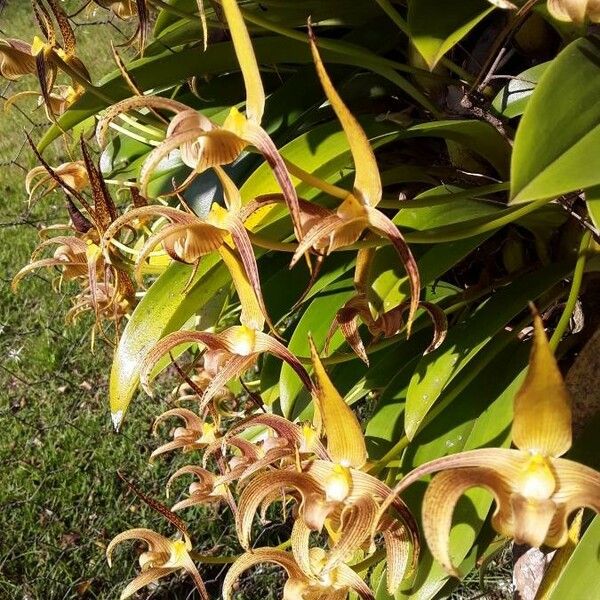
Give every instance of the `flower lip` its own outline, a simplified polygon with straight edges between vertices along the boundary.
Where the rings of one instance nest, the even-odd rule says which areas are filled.
[[[547,458],[539,454],[533,454],[527,461],[524,467],[518,487],[521,494],[526,498],[532,500],[546,500],[551,498],[556,488],[556,480],[552,472],[551,465]]]
[[[333,469],[331,474],[327,479],[325,483],[325,492],[327,501],[343,502],[350,493],[352,484],[352,478],[350,470],[348,467],[341,464],[336,464]]]

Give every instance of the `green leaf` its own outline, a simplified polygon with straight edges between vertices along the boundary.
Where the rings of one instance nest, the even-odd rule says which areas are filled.
[[[474,28],[493,8],[487,0],[462,0],[449,6],[447,0],[409,0],[408,23],[411,34],[411,40],[430,68],[433,69],[442,57]]]
[[[554,285],[571,270],[573,264],[569,263],[555,264],[524,276],[498,291],[486,302],[464,320],[451,328],[445,341],[438,349],[423,357],[411,379],[407,393],[406,406],[405,429],[408,438],[412,439],[429,411],[436,402],[445,386],[474,358],[502,327],[526,308],[528,302],[534,300]]]
[[[591,523],[574,551],[548,600],[587,600],[600,597],[600,517],[597,516]]]
[[[231,42],[223,42],[210,45],[205,52],[202,47],[190,47],[132,61],[128,66],[128,70],[142,91],[168,88],[195,76],[219,75],[223,73],[237,72],[239,67]],[[103,79],[95,89],[97,93],[87,92],[64,114],[59,118],[58,123],[49,128],[37,146],[42,152],[49,144],[83,120],[99,113],[108,105],[130,96],[131,92],[118,71]],[[327,62],[360,67],[372,70],[402,88],[425,106],[429,106],[429,101],[408,81],[386,65],[382,66],[379,57],[369,50],[345,41],[342,47],[345,51],[335,52],[322,48],[322,56]],[[312,58],[307,43],[296,40],[270,36],[257,38],[252,42],[258,62],[262,64],[277,65],[289,63],[299,65],[312,64]]]
[[[600,94],[600,40],[595,38],[577,40],[565,48],[544,72],[528,104],[517,131],[512,160],[511,191],[511,202],[520,203],[552,198],[576,190],[600,184],[600,155],[597,150],[600,143],[600,105],[597,100]]]
[[[542,75],[551,63],[545,62],[534,66],[524,71],[510,80],[497,94],[492,103],[493,108],[501,115],[507,118],[513,118],[522,115]]]
[[[122,334],[114,356],[109,385],[111,412],[115,426],[118,427],[139,384],[141,361],[149,350],[165,335],[180,328],[193,314],[199,315],[202,329],[214,326],[222,308],[222,298],[229,288],[230,278],[228,271],[215,254],[203,260],[192,284],[188,287],[191,267],[177,263],[171,264],[167,269],[153,284],[135,309]]]

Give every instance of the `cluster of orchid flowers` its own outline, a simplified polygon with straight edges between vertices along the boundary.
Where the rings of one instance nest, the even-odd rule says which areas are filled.
[[[589,467],[559,457],[571,447],[571,401],[545,333],[541,317],[534,312],[534,338],[528,372],[515,398],[512,437],[515,449],[484,448],[442,457],[420,466],[405,475],[393,489],[375,476],[358,418],[333,386],[311,338],[310,342],[313,379],[304,374],[315,405],[312,422],[297,423],[272,413],[259,412],[233,420],[227,428],[223,427],[224,418],[236,415],[227,408],[232,393],[222,388],[217,395],[210,389],[214,378],[214,356],[205,356],[204,369],[193,378],[186,377],[184,398],[198,402],[199,411],[176,407],[158,416],[154,427],[174,416],[183,422],[172,431],[173,439],[152,451],[151,460],[173,451],[203,452],[201,463],[183,466],[169,478],[166,491],[178,477],[193,476],[188,496],[169,509],[142,496],[180,531],[176,538],[168,538],[148,529],[131,529],[113,538],[106,552],[110,562],[115,546],[128,539],[141,539],[149,546],[139,559],[142,572],[123,590],[122,599],[164,576],[183,570],[192,576],[201,598],[209,598],[194,561],[195,552],[185,525],[174,513],[193,506],[224,503],[234,516],[238,539],[245,552],[235,558],[223,582],[222,597],[229,600],[240,575],[257,564],[272,563],[283,568],[288,576],[282,595],[287,600],[346,599],[351,591],[363,599],[375,599],[364,578],[373,563],[386,559],[386,587],[392,595],[413,570],[419,559],[419,532],[414,517],[400,496],[407,487],[427,474],[438,473],[429,483],[422,505],[423,534],[433,555],[451,575],[461,576],[451,559],[449,539],[454,509],[461,495],[471,487],[483,487],[493,494],[497,504],[491,523],[499,535],[527,545],[559,547],[567,543],[570,515],[582,506],[600,512],[600,474]],[[276,547],[252,547],[252,526],[258,512],[263,523],[272,504],[278,502],[284,510],[291,503],[294,522],[289,543]],[[198,338],[192,334],[174,334],[160,352],[154,352],[143,367],[146,375],[166,351],[183,342]],[[315,546],[311,534],[320,532],[327,542]],[[383,539],[384,553],[376,551]]]
[[[243,553],[234,561],[224,580],[222,596],[229,599],[239,574],[257,564],[270,561],[284,568],[289,576],[283,592],[286,600],[343,600],[352,591],[365,600],[375,597],[362,577],[373,556],[387,559],[387,589],[393,595],[420,558],[417,522],[399,494],[417,478],[440,471],[428,486],[422,508],[423,532],[433,555],[450,573],[458,574],[450,558],[449,537],[453,510],[459,497],[470,487],[484,487],[494,495],[498,506],[491,522],[499,534],[533,546],[565,544],[569,514],[582,505],[600,512],[600,473],[560,457],[571,445],[570,401],[538,315],[529,373],[515,400],[513,442],[518,449],[483,449],[446,456],[416,468],[392,488],[380,480],[369,460],[361,423],[331,382],[314,343],[310,340],[313,377],[280,339],[265,305],[253,246],[259,243],[246,224],[254,212],[277,202],[288,207],[296,240],[291,265],[305,257],[313,272],[313,282],[324,258],[331,252],[354,245],[365,234],[391,242],[407,272],[411,291],[410,300],[377,316],[369,304],[365,277],[373,252],[368,248],[357,251],[356,295],[339,310],[328,337],[338,328],[358,356],[368,364],[368,352],[358,332],[359,317],[375,338],[409,331],[419,309],[425,310],[433,320],[435,332],[429,351],[444,341],[445,315],[435,304],[419,301],[421,285],[416,261],[397,227],[377,206],[383,194],[374,152],[365,134],[332,85],[309,23],[309,41],[321,86],[346,135],[356,169],[352,192],[326,182],[284,159],[261,124],[266,99],[252,45],[236,0],[220,0],[241,68],[246,90],[245,114],[233,107],[222,126],[176,100],[139,93],[108,108],[97,125],[97,140],[102,147],[116,118],[171,114],[164,138],[145,159],[136,186],[129,186],[132,202],[121,214],[85,142],[81,141],[82,159],[52,168],[33,147],[42,165],[30,171],[26,183],[30,199],[38,199],[60,187],[65,193],[70,220],[63,233],[43,240],[28,265],[15,276],[15,286],[27,273],[39,268],[58,269],[60,278],[80,283],[69,317],[90,309],[96,316],[96,330],[103,332],[107,320],[117,325],[130,314],[157,253],[195,268],[204,256],[216,252],[227,267],[241,305],[240,322],[221,331],[179,331],[166,336],[143,359],[141,384],[148,391],[156,365],[182,345],[200,348],[203,364],[201,373],[191,377],[179,370],[187,384],[185,398],[198,403],[195,411],[181,407],[169,410],[156,420],[181,419],[172,440],[153,451],[152,460],[172,451],[203,452],[202,459],[175,471],[166,486],[183,476],[193,476],[188,497],[169,508],[150,500],[180,533],[173,540],[148,529],[131,529],[115,537],[106,549],[109,563],[116,545],[128,539],[142,539],[149,548],[139,558],[141,573],[123,590],[122,599],[165,576],[183,570],[190,574],[202,598],[208,598],[186,525],[175,513],[195,505],[225,503],[232,512]],[[249,371],[266,352],[288,363],[313,397],[314,418],[300,424],[261,409],[234,415],[228,408],[227,383]],[[85,69],[74,55],[74,39],[67,18],[54,0],[47,0],[50,12],[38,1],[35,11],[46,38],[39,51],[11,40],[0,45],[2,74],[10,78],[36,71],[42,85],[42,98],[48,108],[57,67],[85,79]],[[244,204],[239,189],[224,168],[251,146],[263,155],[282,191]],[[265,519],[270,505],[294,505],[292,537],[285,548],[253,548],[251,534],[257,512]],[[197,217],[181,195],[192,180],[211,168],[220,182],[225,207],[215,201],[207,216]],[[156,204],[147,200],[151,175],[175,150],[192,174]],[[297,197],[292,175],[340,201],[332,211]],[[130,2],[102,2],[122,17],[130,16],[141,4]],[[120,426],[126,406],[114,406],[113,421]],[[51,15],[58,23],[64,44],[57,44]],[[314,532],[322,533],[323,544],[314,546]],[[53,256],[40,258],[53,246]],[[167,203],[177,197],[179,206]]]

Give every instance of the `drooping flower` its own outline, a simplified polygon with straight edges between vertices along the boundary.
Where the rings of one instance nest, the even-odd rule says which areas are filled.
[[[368,365],[369,359],[358,329],[358,319],[360,318],[374,337],[374,342],[381,337],[388,338],[399,333],[405,326],[403,315],[409,308],[409,301],[403,302],[395,307],[382,313],[375,318],[367,298],[364,294],[357,294],[345,303],[343,307],[338,311],[328,333],[328,341],[339,327],[345,339],[357,355]],[[429,315],[434,325],[434,337],[424,353],[431,352],[440,346],[445,338],[447,327],[447,320],[444,312],[436,305],[430,302],[420,301],[418,306],[424,309]]]
[[[161,244],[172,259],[180,262],[197,265],[201,258],[215,251],[219,252],[229,269],[242,303],[243,317],[242,322],[261,330],[264,320],[268,318],[262,295],[257,263],[248,234],[240,218],[241,202],[240,192],[232,181],[220,167],[215,167],[215,171],[221,181],[227,210],[215,202],[207,216],[203,220],[190,211],[159,205],[150,205],[129,211],[114,221],[103,235],[103,246],[110,252],[111,242],[119,230],[137,220],[158,216],[167,220],[168,224],[160,228],[149,237],[139,252],[136,264],[136,277],[141,281],[141,271],[148,256]],[[246,295],[245,280],[249,282],[252,291]],[[258,314],[253,314],[252,307],[258,302]],[[239,273],[239,263],[243,264],[243,273]]]
[[[217,432],[214,424],[200,418],[197,414],[190,410],[183,408],[174,408],[163,413],[156,418],[153,425],[153,432],[157,430],[158,425],[168,418],[173,417],[178,417],[184,421],[184,426],[180,426],[175,429],[173,433],[173,441],[164,444],[154,450],[151,455],[150,459],[152,460],[158,456],[181,448],[185,453],[204,448],[216,441]]]
[[[69,98],[73,100],[83,92],[80,80],[90,81],[90,76],[88,70],[76,54],[76,38],[68,17],[63,9],[56,0],[45,0],[50,10],[47,9],[44,3],[39,0],[33,3],[34,13],[43,38],[35,36],[31,45],[31,53],[34,59],[42,97],[48,114],[50,118],[54,117],[53,107],[56,103],[56,98],[51,98],[59,67],[66,71],[73,81],[72,87],[73,91]],[[55,19],[61,38],[59,42],[54,21]]]
[[[535,547],[543,545],[561,547],[568,539],[568,516],[580,507],[588,507],[600,513],[600,473],[582,464],[560,458],[571,446],[571,417],[570,398],[547,340],[541,319],[537,313],[534,317],[534,341],[527,375],[515,398],[512,440],[517,449],[485,448],[462,452],[434,460],[418,467],[404,478],[393,491],[396,495],[425,474],[440,472],[429,483],[422,506],[424,533],[432,553],[448,572],[458,576],[450,555],[449,536],[453,512],[458,499],[468,488],[483,487],[493,494],[497,506],[491,522],[497,532],[518,542]]]
[[[46,162],[36,149],[33,141],[29,138],[30,144],[47,175],[48,180],[40,179],[38,184],[33,184],[34,189],[41,185],[61,187],[67,195],[67,206],[72,223],[68,228],[73,232],[73,236],[59,236],[42,242],[33,253],[31,262],[18,272],[13,278],[13,290],[17,287],[21,279],[32,270],[43,267],[58,267],[62,269],[62,278],[81,280],[83,290],[74,298],[74,305],[66,316],[71,321],[84,311],[93,310],[96,316],[96,325],[100,325],[101,316],[117,322],[132,309],[135,303],[135,290],[128,273],[104,260],[99,244],[104,232],[117,216],[117,209],[99,170],[93,161],[83,140],[81,146],[83,157],[83,168],[86,174],[84,178],[79,166],[75,167],[73,173],[68,174],[65,166],[62,176]],[[88,181],[93,195],[91,204],[80,191],[69,183],[82,184],[82,178]],[[60,244],[52,258],[38,259],[39,253],[52,244]],[[30,184],[42,172],[35,172],[29,180]],[[81,207],[81,211],[75,204],[75,200]]]
[[[208,355],[218,355],[222,366],[205,390],[200,403],[200,410],[207,406],[216,393],[232,379],[242,374],[255,364],[261,354],[267,352],[288,363],[307,387],[313,387],[310,378],[301,363],[280,341],[270,335],[246,325],[230,327],[219,333],[212,333],[204,331],[181,331],[170,334],[161,340],[144,358],[141,370],[141,385],[150,394],[149,375],[160,358],[181,344],[197,343],[204,350],[205,361]]]
[[[0,75],[11,81],[17,80],[24,75],[33,74],[36,72],[36,64],[34,56],[32,54],[31,45],[21,40],[11,38],[9,39],[0,39]]]
[[[94,3],[113,12],[118,17],[122,19],[127,19],[137,14],[137,4],[135,0],[94,0]]]
[[[391,489],[384,483],[364,471],[368,458],[363,434],[357,418],[341,397],[330,380],[311,341],[311,351],[316,382],[314,394],[316,423],[325,435],[327,458],[308,459],[305,464],[292,465],[263,473],[253,477],[244,489],[239,499],[237,529],[240,542],[244,548],[250,548],[250,531],[254,516],[261,506],[263,514],[270,503],[283,496],[296,499],[299,508],[292,538],[292,549],[295,558],[305,574],[317,576],[311,569],[309,540],[311,531],[327,530],[331,546],[325,563],[319,571],[321,575],[329,573],[366,544],[371,551],[376,533],[383,534],[388,556],[387,584],[391,592],[395,591],[405,575],[411,551],[418,552],[418,536],[414,519],[405,504],[397,498],[391,500],[397,515],[379,514],[379,508],[391,494]]]
[[[583,23],[587,21],[594,23],[600,22],[600,0],[548,0],[548,9],[551,15],[558,20],[568,22]]]
[[[125,531],[115,537],[107,547],[106,554],[109,566],[112,566],[112,553],[117,545],[127,540],[141,540],[147,544],[147,550],[140,555],[138,560],[141,568],[141,573],[127,585],[120,595],[120,600],[126,600],[139,590],[164,577],[183,570],[191,576],[200,595],[205,600],[210,600],[197,568],[190,555],[192,547],[190,539],[186,536],[182,539],[169,539],[151,530],[143,528],[138,528]]]
[[[142,588],[151,584],[166,576],[183,570],[192,577],[195,587],[203,600],[209,600],[204,583],[190,555],[192,548],[192,543],[185,524],[181,518],[155,499],[149,497],[140,490],[132,483],[118,473],[123,482],[132,491],[149,506],[160,514],[172,524],[178,530],[180,537],[173,539],[167,538],[151,530],[144,528],[131,529],[123,532],[112,539],[106,550],[106,555],[109,566],[112,566],[112,555],[116,546],[126,540],[141,540],[147,544],[147,550],[140,555],[138,560],[142,571],[135,579],[131,581],[121,593],[120,600],[125,600]]]
[[[29,202],[32,203],[44,197],[49,194],[54,190],[60,187],[60,184],[55,177],[52,177],[44,166],[39,165],[31,169],[28,173],[25,180],[25,185],[26,191],[29,197]],[[89,179],[84,161],[78,160],[76,161],[64,163],[53,169],[55,175],[68,186],[80,193],[89,186]]]
[[[327,553],[319,548],[311,549],[309,558],[310,568],[310,575],[300,566],[291,553],[273,548],[257,548],[240,556],[228,571],[223,584],[223,600],[231,600],[234,586],[238,578],[243,572],[256,565],[264,563],[272,563],[285,569],[288,576],[283,592],[283,600],[345,600],[350,591],[357,593],[362,600],[374,600],[374,595],[364,581],[346,563],[341,563],[332,569],[323,572],[327,559]]]
[[[411,299],[408,311],[408,331],[419,305],[420,281],[417,264],[401,233],[393,222],[382,212],[375,208],[382,198],[382,183],[373,150],[363,129],[344,103],[332,83],[321,59],[312,30],[309,25],[310,44],[319,79],[327,97],[343,128],[349,144],[355,167],[354,189],[350,192],[328,185],[322,186],[316,179],[297,168],[290,171],[296,176],[318,186],[327,193],[331,193],[342,200],[337,209],[318,221],[305,233],[294,254],[292,264],[296,263],[311,248],[324,248],[327,253],[339,248],[354,244],[367,230],[388,238],[396,250],[408,274],[411,293]]]

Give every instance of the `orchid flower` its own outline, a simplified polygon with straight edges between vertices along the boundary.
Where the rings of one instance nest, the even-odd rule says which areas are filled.
[[[285,570],[288,576],[283,592],[283,600],[344,600],[348,597],[348,593],[352,591],[359,595],[362,600],[374,600],[374,595],[364,581],[347,565],[342,563],[324,573],[320,572],[327,561],[326,553],[317,547],[310,550],[310,561],[311,571],[318,575],[307,575],[291,554],[282,550],[267,547],[255,549],[240,556],[231,567],[225,577],[222,594],[224,600],[231,600],[234,586],[238,578],[243,572],[256,565],[264,563],[272,563],[281,567]]]
[[[239,216],[241,208],[241,197],[239,191],[233,182],[219,166],[214,168],[222,184],[227,209],[214,202],[206,218],[202,219],[190,211],[184,211],[161,205],[151,205],[129,211],[114,221],[104,234],[103,247],[110,248],[111,241],[120,229],[134,221],[153,216],[160,216],[168,221],[167,225],[158,229],[147,240],[139,253],[136,265],[136,276],[141,284],[141,273],[145,260],[155,249],[157,245],[162,244],[169,256],[180,262],[197,265],[202,256],[218,251],[229,269],[243,306],[244,322],[259,329],[268,317],[262,295],[257,263],[248,234]],[[244,293],[246,279],[253,290],[249,295]],[[240,273],[239,265],[241,261],[244,273]],[[231,242],[234,248],[230,249]]]
[[[515,397],[512,439],[516,449],[485,448],[462,452],[434,460],[418,467],[404,478],[393,491],[397,495],[412,483],[427,474],[443,471],[433,478],[427,489],[422,507],[424,533],[433,555],[449,573],[459,576],[450,556],[449,536],[454,508],[461,495],[471,487],[483,487],[493,494],[497,505],[491,523],[497,533],[537,548],[543,544],[553,547],[563,546],[568,538],[568,516],[580,507],[588,507],[600,513],[600,473],[582,464],[560,458],[571,446],[571,411],[569,395],[547,340],[541,319],[537,313],[534,317],[534,341],[527,375]]]
[[[116,546],[126,540],[141,540],[146,543],[148,549],[139,556],[139,562],[142,572],[132,581],[128,584],[121,594],[120,600],[124,600],[130,597],[142,588],[147,586],[170,574],[183,570],[192,577],[196,588],[203,600],[209,600],[204,583],[190,555],[192,548],[192,543],[185,524],[181,518],[155,499],[148,497],[119,473],[119,476],[127,486],[131,490],[149,506],[160,514],[176,527],[183,539],[169,539],[151,530],[143,528],[131,529],[121,533],[111,540],[106,550],[106,555],[109,566],[112,566],[112,554]]]
[[[34,0],[33,7],[35,16],[45,41],[36,35],[31,45],[31,53],[34,59],[42,96],[49,116],[53,116],[52,109],[53,101],[51,94],[56,78],[59,65],[73,80],[73,91],[71,96],[73,100],[83,92],[80,80],[89,81],[90,77],[88,70],[82,62],[76,55],[76,39],[68,17],[56,0],[46,0],[50,10],[49,12],[42,0]],[[58,42],[56,29],[54,25],[53,18],[55,19],[62,39],[62,44]]]
[[[360,318],[374,337],[374,342],[380,337],[388,338],[399,333],[405,326],[403,315],[409,308],[409,301],[404,302],[391,309],[380,314],[376,319],[373,315],[369,302],[364,294],[358,294],[346,302],[342,308],[338,310],[327,336],[328,342],[338,327],[346,340],[360,359],[369,366],[369,359],[358,329],[358,319]],[[434,326],[434,336],[425,353],[435,350],[444,341],[447,329],[447,320],[444,312],[436,305],[429,302],[421,301],[418,306],[424,309],[432,319]]]
[[[137,14],[137,5],[136,0],[93,0],[95,4],[112,12],[120,19],[127,19]]]
[[[174,480],[184,475],[194,475],[198,480],[191,483],[189,487],[189,497],[178,502],[170,510],[176,511],[195,506],[225,502],[228,504],[234,514],[238,511],[237,510],[233,497],[229,489],[228,485],[235,477],[236,473],[219,476],[215,475],[211,472],[201,467],[192,465],[187,465],[177,470],[169,479],[167,483],[167,496]]]
[[[594,23],[600,22],[600,0],[548,0],[548,10],[553,17],[560,21],[571,22],[582,24],[586,21]]]
[[[267,413],[253,415],[233,427],[222,437],[206,448],[203,461],[206,465],[207,459],[218,451],[222,457],[224,450],[228,447],[234,447],[240,454],[232,457],[229,462],[231,466],[241,464],[245,466],[237,478],[241,482],[272,465],[277,462],[288,461],[293,461],[302,456],[314,456],[326,460],[328,456],[327,451],[318,438],[318,434],[312,425],[307,423],[300,425],[293,423],[281,416]],[[257,427],[267,428],[267,432],[261,434],[259,438],[251,442],[239,436]]]
[[[30,144],[48,177],[67,193],[67,205],[71,218],[75,236],[59,236],[42,242],[33,253],[32,262],[17,273],[13,280],[13,290],[17,287],[23,276],[35,269],[42,267],[63,267],[63,277],[71,279],[81,278],[85,282],[83,291],[75,298],[75,304],[66,317],[71,321],[84,311],[91,309],[95,312],[97,325],[102,314],[115,322],[130,311],[135,302],[135,290],[127,272],[110,264],[104,260],[99,244],[104,232],[117,216],[117,210],[99,170],[93,161],[85,144],[82,139],[83,167],[92,192],[92,205],[88,201],[76,187],[70,185],[70,177],[73,177],[72,182],[79,186],[84,178],[79,166],[75,167],[73,173],[67,175],[65,166],[62,176],[46,162],[29,139]],[[38,253],[53,243],[59,243],[59,248],[52,258],[37,260]],[[28,178],[30,186],[40,172],[36,171]],[[74,200],[78,201],[87,216],[82,213],[74,204]],[[34,189],[40,184],[33,184]]]
[[[388,587],[393,592],[403,579],[408,563],[411,546],[417,550],[416,524],[406,505],[396,498],[392,499],[399,519],[393,519],[387,515],[379,516],[379,508],[391,494],[391,489],[381,481],[362,470],[367,464],[367,453],[364,438],[357,418],[341,397],[328,377],[311,340],[311,352],[316,381],[314,394],[315,402],[315,421],[321,425],[326,438],[327,459],[317,458],[300,467],[292,466],[263,473],[253,478],[244,489],[239,499],[237,527],[238,537],[243,547],[248,549],[250,544],[250,532],[254,516],[261,505],[263,514],[269,504],[285,493],[298,500],[298,513],[292,537],[293,554],[305,574],[311,574],[309,540],[311,531],[321,531],[325,526],[331,541],[331,548],[321,573],[329,573],[365,544],[372,546],[375,532],[383,534],[388,556]]]
[[[31,49],[31,45],[21,40],[9,38],[11,39],[0,39],[0,75],[5,78],[11,81],[15,81],[25,75],[36,73],[36,62]]]
[[[125,587],[120,596],[120,600],[124,600],[132,596],[139,590],[164,577],[183,570],[193,578],[196,588],[204,600],[210,600],[199,573],[190,555],[192,548],[190,539],[186,536],[182,539],[169,539],[151,530],[143,528],[138,528],[125,531],[115,537],[107,547],[106,554],[109,566],[112,566],[112,554],[116,546],[126,540],[141,540],[147,544],[148,549],[139,556],[139,562],[142,572]]]
[[[180,426],[175,429],[173,433],[173,441],[167,443],[154,450],[151,455],[150,460],[152,460],[158,456],[163,454],[180,448],[185,452],[189,452],[206,447],[216,441],[217,428],[214,424],[207,422],[192,411],[184,408],[174,408],[163,413],[155,419],[152,429],[154,433],[161,422],[170,417],[178,417],[184,421],[184,427]]]
[[[312,387],[311,379],[300,362],[282,343],[273,337],[249,325],[231,326],[218,334],[204,331],[182,331],[171,333],[164,338],[147,354],[142,363],[141,374],[141,385],[150,395],[149,376],[160,358],[181,344],[196,343],[205,349],[205,359],[217,356],[222,366],[205,390],[200,403],[200,410],[207,406],[216,393],[232,379],[243,374],[247,370],[254,365],[261,354],[267,352],[288,363],[307,387]]]
[[[40,165],[33,168],[28,172],[25,181],[25,185],[26,191],[29,197],[29,202],[32,203],[46,196],[61,186],[55,177],[50,176],[46,168]],[[56,176],[65,183],[68,187],[80,192],[89,187],[89,179],[84,161],[78,160],[76,161],[64,163],[53,169]]]
[[[363,129],[344,103],[332,83],[322,62],[313,33],[309,26],[310,44],[319,79],[329,101],[341,124],[349,143],[355,167],[355,177],[353,191],[349,193],[336,187],[333,193],[343,200],[337,209],[318,221],[305,233],[293,256],[292,265],[311,248],[319,248],[325,246],[327,252],[353,244],[368,230],[388,238],[396,249],[409,277],[411,292],[411,301],[408,312],[408,330],[419,305],[420,283],[419,274],[416,262],[401,233],[389,218],[375,208],[382,198],[382,184],[374,153]],[[300,169],[293,169],[291,173],[301,178],[307,175]],[[325,185],[322,190],[330,193],[333,186]],[[315,184],[315,178],[309,176],[309,182]]]
[[[4,110],[6,111],[10,109],[12,105],[22,98],[33,96],[37,98],[37,103],[38,107],[43,106],[48,120],[54,121],[55,117],[63,114],[83,94],[84,88],[78,86],[77,89],[69,85],[56,85],[53,90],[46,93],[46,95],[37,91],[32,91],[28,90],[16,93],[7,98],[4,104]]]
[[[297,235],[300,239],[301,234],[297,196],[284,162],[267,132],[260,126],[265,104],[265,95],[258,66],[249,35],[236,0],[222,0],[221,5],[230,30],[235,51],[243,76],[246,92],[245,116],[234,106],[221,127],[200,113],[179,102],[152,96],[138,96],[121,102],[110,108],[99,124],[97,136],[101,147],[105,143],[107,130],[111,121],[123,112],[144,107],[166,109],[176,113],[168,127],[165,140],[148,155],[140,171],[139,180],[142,195],[147,195],[147,188],[152,174],[159,164],[174,150],[179,149],[183,163],[193,170],[190,176],[177,190],[183,189],[200,173],[208,169],[228,164],[237,159],[246,147],[253,146],[264,155],[280,185],[292,216]]]

